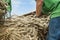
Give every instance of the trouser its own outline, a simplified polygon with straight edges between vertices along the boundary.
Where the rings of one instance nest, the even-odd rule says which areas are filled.
[[[7,11],[7,15],[6,13],[5,18],[11,18],[11,11]]]
[[[60,40],[60,17],[55,17],[57,18],[53,18],[50,20],[48,33],[46,40]]]

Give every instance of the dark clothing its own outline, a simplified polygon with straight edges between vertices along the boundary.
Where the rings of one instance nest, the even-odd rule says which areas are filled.
[[[49,29],[47,37],[47,40],[60,40],[60,17],[56,17],[56,18],[51,19],[49,25]]]

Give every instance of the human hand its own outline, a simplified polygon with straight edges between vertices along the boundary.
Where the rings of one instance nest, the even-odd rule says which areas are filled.
[[[36,16],[39,17],[43,14],[41,13],[42,11],[43,0],[37,0],[36,5]]]

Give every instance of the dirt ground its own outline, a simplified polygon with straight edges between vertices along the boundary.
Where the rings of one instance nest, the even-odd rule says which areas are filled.
[[[10,20],[8,17],[8,20],[7,18],[3,26],[2,24],[0,27],[0,40],[45,40],[48,28],[49,21],[49,19],[50,21],[49,16],[44,15],[38,18],[34,17],[35,13],[36,12],[32,12],[28,14],[26,14],[22,16],[13,15]]]

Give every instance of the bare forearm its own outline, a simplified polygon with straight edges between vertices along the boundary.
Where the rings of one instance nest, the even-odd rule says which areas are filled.
[[[43,0],[37,0],[36,3],[36,16],[40,16],[41,14],[43,2]]]

